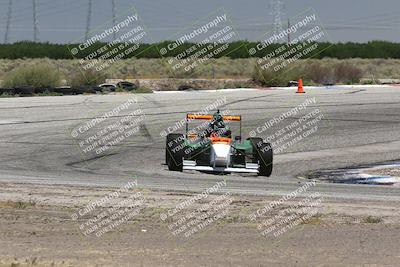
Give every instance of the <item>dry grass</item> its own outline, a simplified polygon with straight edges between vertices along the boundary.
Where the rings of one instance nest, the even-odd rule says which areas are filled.
[[[35,207],[37,203],[35,200],[29,200],[28,202],[22,201],[14,201],[0,202],[0,208],[4,208],[19,209],[25,209],[31,207]]]
[[[253,77],[255,61],[254,59],[237,59],[222,58],[218,59],[212,59],[194,69],[194,71],[187,73],[180,72],[176,73],[172,73],[163,59],[131,59],[119,61],[112,65],[103,73],[106,78],[131,79],[162,78],[189,78],[222,79],[229,78],[244,79]],[[400,60],[390,59],[349,59],[343,60],[333,59],[311,60],[300,60],[290,67],[289,73],[293,72],[298,73],[310,66],[319,66],[319,70],[315,74],[315,79],[322,83],[327,81],[326,72],[328,72],[336,66],[344,62],[346,66],[356,66],[362,74],[362,78],[365,78],[373,80],[381,78],[394,79],[400,79]],[[60,73],[61,79],[69,80],[76,75],[79,65],[78,60],[54,60],[46,59],[24,59],[12,60],[0,59],[0,79],[2,80],[10,73],[17,69],[28,66],[49,65]],[[346,72],[346,68],[342,68],[338,72]],[[360,74],[354,73],[353,77]],[[352,82],[350,77],[348,82]]]
[[[373,216],[369,216],[363,219],[364,224],[365,223],[369,223],[373,224],[380,223],[383,221],[382,218],[377,217]]]
[[[42,63],[44,64],[38,64],[33,66],[31,65],[24,66],[14,69],[6,75],[3,84],[6,87],[11,88],[19,86],[49,87],[59,86],[60,78],[58,71],[54,70],[51,65]]]
[[[127,79],[148,78],[210,78],[246,78],[250,77],[253,70],[252,66],[255,60],[249,59],[240,59],[234,60],[226,58],[220,59],[212,59],[196,68],[192,73],[178,72],[172,73],[171,70],[163,59],[131,59],[118,61],[105,70],[104,74],[109,78]],[[35,66],[45,64],[49,64],[60,73],[63,79],[67,80],[71,77],[75,76],[79,67],[79,62],[76,60],[61,60],[39,59],[24,59],[12,60],[0,59],[0,79],[4,79],[7,74],[22,67],[29,66]]]

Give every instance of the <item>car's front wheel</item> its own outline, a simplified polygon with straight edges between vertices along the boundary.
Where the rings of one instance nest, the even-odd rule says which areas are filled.
[[[258,175],[267,177],[271,176],[273,168],[273,151],[272,147],[270,143],[263,142],[263,138],[248,138],[251,142],[253,149],[253,155],[254,159],[258,162],[259,166],[259,171]]]
[[[183,134],[168,134],[166,140],[166,162],[168,166],[168,169],[174,171],[183,171],[183,167],[184,145],[185,142]]]

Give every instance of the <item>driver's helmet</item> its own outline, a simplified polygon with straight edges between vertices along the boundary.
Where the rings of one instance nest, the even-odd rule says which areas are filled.
[[[213,117],[210,123],[210,135],[216,135],[222,137],[229,137],[231,136],[231,132],[224,122],[223,117],[218,110],[217,112],[213,114]]]
[[[213,127],[213,129],[217,130],[221,128],[225,128],[225,124],[223,118],[223,117],[218,110],[217,112],[213,114],[213,120],[212,118],[211,124]]]

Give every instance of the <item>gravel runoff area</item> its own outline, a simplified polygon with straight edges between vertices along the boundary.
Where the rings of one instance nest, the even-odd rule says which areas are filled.
[[[88,234],[82,230],[92,217],[74,219],[73,214],[85,208],[88,204],[114,192],[112,188],[15,184],[2,183],[0,189],[0,266],[211,266],[385,266],[397,266],[400,255],[398,248],[400,236],[400,208],[398,202],[367,201],[359,203],[334,199],[323,199],[315,214],[274,237],[274,232],[263,235],[259,225],[281,214],[281,220],[288,220],[297,213],[290,208],[293,204],[304,199],[292,199],[278,206],[253,222],[249,217],[255,211],[267,206],[279,198],[232,195],[233,200],[229,205],[229,213],[190,236],[186,237],[181,234],[175,234],[171,229],[182,217],[163,220],[161,215],[194,196],[194,193],[172,192],[157,192],[145,189],[130,190],[130,194],[141,193],[144,199],[140,213],[100,236]],[[213,202],[222,195],[212,195],[185,208],[183,213],[188,214]],[[104,204],[97,208],[98,215],[112,207]],[[124,201],[127,197],[117,197],[115,201]]]

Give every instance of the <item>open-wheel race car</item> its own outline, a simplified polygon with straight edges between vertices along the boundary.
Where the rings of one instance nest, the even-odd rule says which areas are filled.
[[[186,114],[186,134],[171,133],[166,136],[166,162],[168,169],[172,171],[195,170],[205,172],[228,173],[254,173],[263,176],[270,177],[273,167],[273,151],[270,143],[264,142],[262,138],[253,137],[242,140],[241,131],[241,116],[224,116],[218,111],[212,115],[208,115]],[[207,121],[202,130],[197,133],[189,129],[189,122],[200,120]],[[232,139],[232,132],[224,122],[240,122],[240,134]]]

